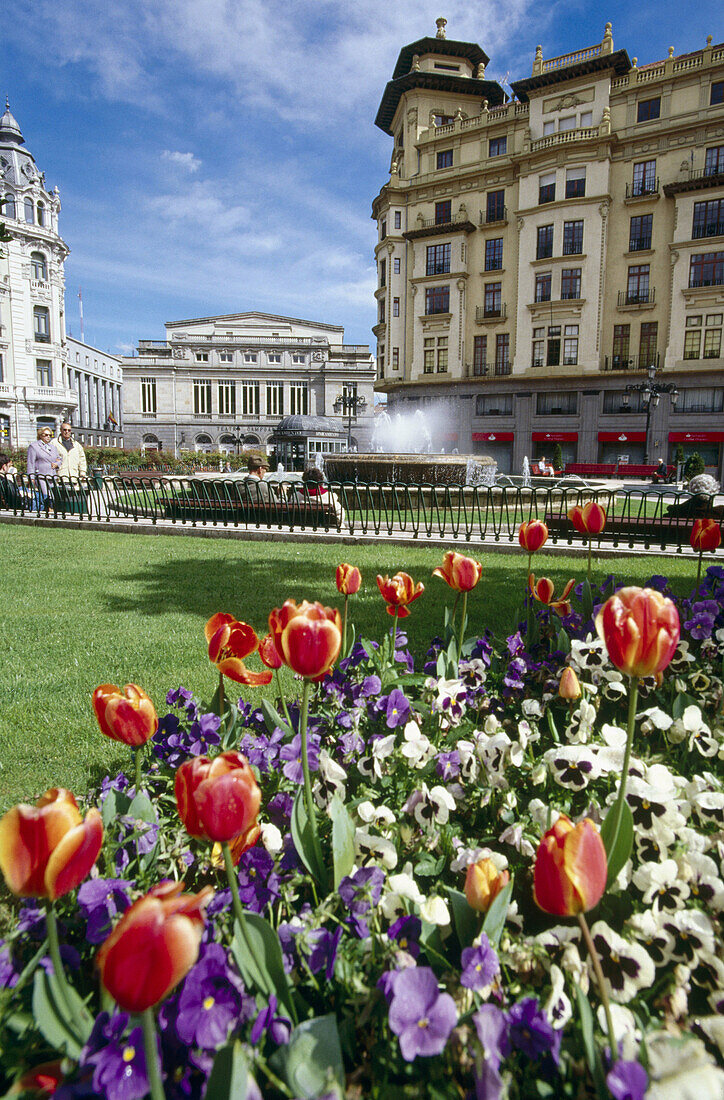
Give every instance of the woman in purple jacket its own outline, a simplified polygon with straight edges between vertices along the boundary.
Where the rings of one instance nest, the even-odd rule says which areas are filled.
[[[52,441],[53,437],[52,430],[48,427],[44,427],[38,430],[36,441],[30,443],[27,453],[27,474],[32,475],[50,477],[54,477],[60,468],[61,458],[57,448]]]

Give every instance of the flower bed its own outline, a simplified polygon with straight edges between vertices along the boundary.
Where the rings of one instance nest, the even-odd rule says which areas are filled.
[[[0,950],[2,1072],[6,1089],[61,1098],[224,1097],[460,1097],[721,1098],[724,1093],[724,967],[721,933],[724,840],[724,569],[710,566],[699,589],[675,608],[663,576],[642,591],[582,582],[556,598],[550,582],[532,577],[516,628],[508,638],[468,637],[466,611],[480,577],[478,564],[449,551],[437,573],[456,601],[422,668],[415,669],[400,624],[425,592],[405,574],[377,579],[391,628],[374,641],[350,638],[359,571],[341,565],[336,578],[345,612],[290,601],[272,612],[266,639],[225,613],[207,623],[208,654],[220,677],[215,698],[203,705],[181,686],[169,692],[161,719],[141,689],[101,685],[93,699],[101,732],[132,747],[131,773],[106,778],[81,813],[69,792],[50,791],[38,806],[13,809],[0,823],[0,866],[18,901],[16,922]],[[299,674],[298,697],[254,706],[252,685],[269,681],[283,663]],[[542,545],[531,531],[520,539],[530,555]],[[228,681],[250,685],[233,702]]]

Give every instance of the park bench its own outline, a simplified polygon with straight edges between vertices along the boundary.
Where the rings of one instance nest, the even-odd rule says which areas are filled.
[[[165,518],[173,520],[210,521],[214,523],[252,524],[264,526],[338,527],[337,515],[331,502],[294,493],[287,498],[280,496],[265,500],[258,493],[255,485],[236,482],[189,482],[183,491],[170,498],[166,497],[162,503]]]
[[[618,473],[619,478],[637,478],[651,480],[658,467],[654,464],[642,464],[618,463]],[[676,466],[668,464],[667,469],[666,478],[667,482],[672,481],[676,473]]]
[[[688,543],[694,520],[687,516],[665,515],[650,517],[643,515],[621,515],[615,516],[608,514],[604,529],[599,536],[594,536],[594,540],[617,541],[623,538],[629,538],[654,543]],[[579,536],[565,512],[547,514],[544,521],[550,533],[578,538]]]
[[[600,477],[607,478],[614,477],[616,472],[616,463],[566,463],[565,470],[565,474],[573,474],[583,477]]]

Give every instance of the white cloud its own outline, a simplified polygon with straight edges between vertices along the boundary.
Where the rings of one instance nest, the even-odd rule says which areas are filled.
[[[172,151],[167,149],[162,151],[161,156],[163,160],[187,173],[196,173],[201,166],[201,160],[195,157],[193,153],[189,152]]]

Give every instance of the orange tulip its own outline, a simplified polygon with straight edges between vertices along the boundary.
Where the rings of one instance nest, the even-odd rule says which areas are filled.
[[[336,585],[339,592],[346,596],[355,594],[359,591],[361,584],[361,574],[359,568],[346,563],[342,563],[337,566],[336,573]]]
[[[236,841],[237,858],[257,841],[261,831],[257,821],[261,798],[261,792],[252,769],[243,755],[235,751],[227,751],[210,760],[206,757],[196,757],[186,761],[177,768],[175,780],[175,795],[179,816],[189,835],[217,842]]]
[[[692,548],[700,552],[715,551],[721,543],[721,530],[720,526],[714,518],[701,518],[696,520],[693,526],[690,539]]]
[[[555,916],[566,917],[589,911],[598,904],[605,890],[608,870],[606,852],[599,830],[589,818],[574,824],[563,814],[555,824],[542,838],[536,856],[534,871],[534,897],[537,904],[543,911]]]
[[[680,627],[678,611],[672,601],[652,589],[629,587],[620,590],[606,601],[596,618],[596,630],[604,641],[610,660],[619,670],[632,677],[639,678],[657,674],[667,667],[674,655],[679,641]]]
[[[258,686],[268,684],[272,677],[271,671],[253,672],[246,668],[243,660],[259,648],[259,640],[256,633],[250,625],[235,619],[231,614],[217,613],[209,619],[205,626],[205,635],[209,648],[209,660],[217,666],[220,673],[237,682],[251,686]]]
[[[490,858],[485,858],[467,867],[464,891],[469,905],[474,909],[480,912],[487,912],[494,899],[507,884],[510,878],[509,872],[505,870],[500,871]]]
[[[203,931],[206,907],[214,893],[212,887],[206,887],[197,894],[182,894],[183,882],[175,883],[168,881],[159,884],[126,911],[98,952],[97,961],[103,986],[123,1010],[133,1013],[140,1013],[162,1001],[185,976],[196,961]]]
[[[530,573],[528,582],[531,593],[537,601],[546,605],[560,616],[565,617],[571,614],[571,604],[568,597],[575,583],[574,579],[569,580],[558,600],[554,600],[554,584],[549,578],[541,577],[536,584],[535,574]]]
[[[568,518],[579,533],[589,535],[600,534],[605,526],[606,518],[606,512],[601,505],[594,501],[590,501],[582,506],[576,505],[567,512]]]
[[[259,647],[259,655],[264,665],[269,668],[275,670],[281,667],[283,663],[274,643],[274,637],[268,632],[260,642]]]
[[[445,553],[442,566],[434,569],[432,575],[442,579],[454,590],[461,593],[471,591],[480,580],[482,572],[482,566],[480,562],[451,550]]]
[[[569,701],[573,701],[581,696],[581,687],[577,676],[574,670],[569,666],[563,670],[559,683],[559,697]]]
[[[519,541],[521,546],[530,554],[539,550],[545,543],[548,537],[548,528],[544,522],[537,519],[521,523],[519,530]]]
[[[277,651],[286,665],[299,675],[310,680],[318,680],[328,673],[338,657],[341,645],[341,619],[338,610],[323,606],[320,602],[310,603],[306,600],[298,605],[292,599],[285,601],[282,607],[273,609],[269,617],[269,626]]]
[[[392,577],[377,575],[377,583],[380,591],[387,604],[387,612],[392,616],[396,615],[400,618],[406,617],[410,614],[407,605],[419,597],[424,591],[424,585],[419,582],[415,585],[410,575],[404,572],[398,572]]]
[[[90,873],[102,846],[103,830],[101,815],[97,809],[90,809],[83,821],[73,794],[69,790],[53,788],[47,791],[34,805],[20,804],[8,811],[0,821],[0,867],[8,887],[14,894],[55,900],[76,888]]]
[[[122,690],[114,684],[103,684],[96,688],[92,697],[92,705],[101,731],[110,738],[135,748],[146,743],[158,730],[158,717],[152,701],[146,693],[135,684],[128,684]]]

